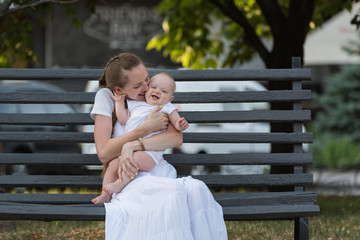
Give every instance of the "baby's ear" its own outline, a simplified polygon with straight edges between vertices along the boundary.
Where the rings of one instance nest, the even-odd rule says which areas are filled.
[[[173,95],[170,99],[170,103],[174,98],[174,97]]]

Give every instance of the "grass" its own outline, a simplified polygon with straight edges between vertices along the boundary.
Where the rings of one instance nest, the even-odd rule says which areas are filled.
[[[321,209],[321,215],[316,217],[309,218],[310,226],[310,239],[322,240],[355,240],[360,239],[360,197],[354,196],[339,197],[333,196],[318,196],[318,203]],[[15,239],[34,240],[61,240],[65,239],[70,240],[86,239],[90,240],[95,239],[104,239],[104,222],[48,222],[26,221],[17,221],[17,231],[0,233],[0,239],[9,240]],[[228,232],[229,240],[256,240],[267,239],[276,240],[293,239],[293,221],[264,221],[262,222],[226,222]]]

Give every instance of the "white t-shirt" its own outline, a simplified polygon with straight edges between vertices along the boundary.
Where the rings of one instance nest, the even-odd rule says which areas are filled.
[[[112,113],[114,109],[115,105],[113,99],[109,95],[113,95],[110,89],[106,88],[101,88],[97,93],[95,97],[93,108],[90,114],[93,120],[96,114],[108,116],[108,117],[112,118]],[[114,132],[111,138],[120,136],[124,134],[125,132],[125,126],[121,124],[117,121],[114,127]]]

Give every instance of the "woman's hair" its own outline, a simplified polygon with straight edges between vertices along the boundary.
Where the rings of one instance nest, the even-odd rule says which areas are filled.
[[[111,58],[106,65],[104,72],[102,76],[99,80],[99,88],[108,88],[113,90],[115,86],[122,88],[128,83],[128,79],[126,75],[125,76],[125,71],[128,71],[138,66],[143,63],[141,59],[135,55],[131,53],[122,53],[118,55]]]
[[[129,71],[143,63],[141,59],[135,55],[131,53],[122,53],[118,55],[111,58],[106,65],[104,72],[102,76],[99,80],[99,88],[108,88],[113,91],[116,86],[123,88],[128,82],[128,78],[125,73],[125,71]],[[112,114],[112,135],[113,133],[115,124],[117,120],[115,109]]]

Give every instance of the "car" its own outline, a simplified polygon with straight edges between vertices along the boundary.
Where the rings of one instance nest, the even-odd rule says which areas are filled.
[[[259,83],[254,81],[234,82],[230,81],[202,82],[180,82],[176,84],[176,92],[203,92],[250,91],[268,91],[265,87]],[[235,144],[226,144],[196,143],[184,143],[181,148],[181,153],[197,154],[214,154],[239,153],[270,152],[271,147],[270,144],[255,144],[251,143]],[[191,124],[186,131],[191,132],[237,132],[241,133],[248,132],[270,132],[270,124],[260,122],[252,123],[248,123],[230,123],[208,124],[197,123]],[[179,112],[184,111],[235,111],[258,110],[264,110],[269,109],[269,104],[264,102],[257,102],[251,103],[246,102],[242,103],[220,103],[198,104],[179,104]],[[216,168],[209,166],[210,167],[198,166],[192,168],[191,173],[195,175],[201,174],[205,174],[210,172],[223,175],[247,173],[248,174],[259,174],[269,170],[271,166],[246,166],[225,165]]]
[[[75,143],[63,144],[42,142],[38,143],[4,142],[2,146],[4,153],[71,153],[81,154],[81,148],[79,144]],[[76,113],[80,112],[80,108],[78,106],[69,104],[0,104],[0,113],[72,113]],[[0,83],[0,94],[3,93],[21,92],[25,94],[28,92],[47,92],[50,94],[54,92],[63,92],[64,90],[54,85],[44,82],[37,81],[7,80],[2,80]],[[31,165],[26,167],[25,165],[14,165],[13,167],[6,170],[7,174],[42,174],[47,175],[60,174],[75,175],[85,170],[85,167],[81,166],[72,166],[68,168],[59,168],[53,165]],[[76,132],[80,131],[79,127],[70,125],[66,126],[48,126],[26,125],[0,125],[0,131],[7,131],[14,132],[18,131],[41,132]]]

